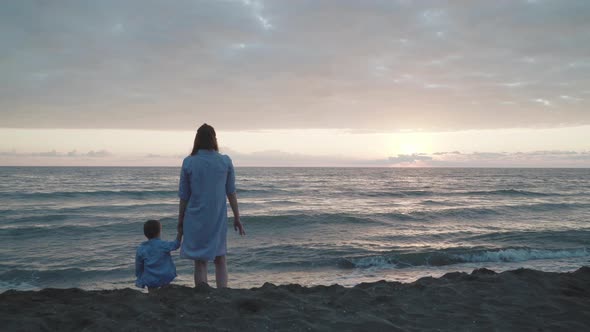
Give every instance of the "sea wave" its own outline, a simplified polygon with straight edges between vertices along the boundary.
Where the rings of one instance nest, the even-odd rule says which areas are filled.
[[[77,284],[80,282],[86,282],[103,278],[113,279],[114,278],[123,278],[130,279],[133,274],[132,268],[95,269],[67,268],[63,269],[46,270],[26,269],[13,269],[0,273],[0,282],[9,283],[25,283],[29,285],[44,285],[50,283],[62,283],[66,285]]]
[[[307,211],[277,214],[244,215],[242,219],[245,223],[258,224],[271,224],[275,227],[292,226],[341,224],[376,225],[390,225],[397,222],[427,222],[439,220],[468,219],[477,221],[500,216],[517,216],[521,213],[552,212],[585,209],[590,208],[590,203],[541,203],[487,206],[481,206],[421,209],[406,211],[365,214],[359,213],[318,213]],[[161,203],[136,204],[103,206],[94,206],[67,208],[48,209],[46,214],[35,214],[27,216],[4,216],[0,231],[6,229],[33,229],[40,225],[44,227],[56,227],[75,226],[80,223],[101,227],[105,225],[125,224],[154,218],[175,218],[175,204]]]
[[[283,225],[293,226],[316,225],[339,224],[377,224],[388,225],[388,223],[372,218],[368,215],[363,215],[343,214],[337,213],[333,214],[325,213],[310,214],[304,213],[297,213],[295,214],[269,215],[245,216],[241,217],[242,221],[247,224],[265,224],[272,225],[275,227]]]
[[[374,255],[362,257],[344,258],[338,262],[338,266],[342,268],[402,268],[420,266],[442,266],[465,263],[508,262],[520,262],[533,260],[546,259],[575,258],[590,256],[590,250],[586,248],[562,249],[538,249],[537,248],[510,248],[486,250],[477,249],[445,250],[417,253],[402,253],[396,254]]]
[[[590,204],[575,202],[570,203],[562,202],[558,203],[548,202],[542,203],[534,203],[490,206],[477,206],[457,207],[436,209],[424,210],[416,210],[405,213],[387,213],[381,215],[395,219],[435,220],[442,218],[472,218],[476,219],[488,216],[507,215],[514,215],[514,213],[545,212],[554,212],[562,210],[582,209],[586,209],[590,208]]]
[[[544,230],[532,230],[510,231],[500,231],[482,234],[478,234],[459,237],[455,241],[471,243],[485,243],[494,244],[515,245],[525,243],[530,244],[547,245],[569,243],[572,245],[581,245],[586,246],[590,245],[590,229],[569,229],[564,230],[556,229],[548,229]]]
[[[560,196],[563,194],[555,193],[547,193],[532,191],[523,190],[515,189],[501,189],[499,190],[492,190],[484,191],[486,190],[476,191],[454,192],[450,194],[456,195],[460,195],[483,196],[494,196],[498,195],[505,196],[518,196],[535,197],[556,196]]]
[[[375,190],[371,191],[366,191],[362,192],[362,191],[358,193],[359,196],[376,197],[392,197],[396,198],[413,197],[430,196],[442,194],[434,191],[422,190],[390,190],[382,191]]]
[[[77,199],[93,197],[100,198],[130,198],[141,199],[157,197],[164,198],[177,197],[177,191],[173,190],[99,190],[95,191],[78,191],[44,192],[24,192],[0,193],[1,198],[19,199],[28,200],[41,200],[71,198]]]
[[[240,194],[277,194],[286,192],[287,191],[282,189],[276,188],[252,188],[248,187],[250,188],[237,188],[237,193]]]
[[[92,198],[101,199],[135,199],[140,200],[144,199],[157,198],[169,199],[178,197],[178,190],[152,190],[134,189],[132,190],[99,190],[77,191],[27,192],[0,192],[0,198],[16,200],[42,201],[66,199],[88,199]],[[279,188],[262,188],[238,188],[238,194],[247,196],[270,195],[279,195],[289,191]]]
[[[64,208],[60,207],[55,208],[45,207],[28,211],[25,215],[19,210],[11,210],[2,220],[4,224],[22,224],[40,222],[52,223],[51,222],[67,220],[100,218],[98,219],[108,218],[116,220],[126,215],[135,215],[161,211],[171,212],[177,210],[178,203],[143,203],[141,204],[109,205],[96,205],[73,207]]]
[[[549,192],[543,192],[515,189],[500,189],[496,190],[482,190],[460,191],[442,191],[420,190],[377,190],[358,193],[362,196],[377,197],[397,197],[401,198],[408,197],[437,196],[445,197],[452,196],[507,196],[514,197],[518,196],[529,197],[565,196],[563,193]]]
[[[98,230],[113,231],[119,232],[134,229],[148,219],[139,217],[134,218],[117,216],[113,217],[106,216],[81,214],[63,215],[58,214],[54,215],[37,215],[15,219],[0,226],[0,235],[16,235],[20,232],[31,234],[37,231],[44,231],[48,228],[60,233],[73,232],[86,232],[90,227]],[[380,224],[387,225],[387,223],[379,221],[367,216],[344,214],[309,214],[301,213],[299,214],[265,215],[249,215],[241,217],[242,222],[247,225],[265,225],[272,226],[274,230],[278,227],[301,227],[303,231],[306,225],[349,224]],[[164,225],[177,222],[176,214],[167,214],[158,218]],[[233,218],[229,217],[227,222],[232,222]]]
[[[142,230],[144,219],[128,220],[119,220],[111,218],[90,218],[83,220],[75,220],[71,223],[61,224],[55,224],[41,223],[21,225],[6,225],[0,226],[0,239],[21,240],[28,238],[35,238],[43,235],[50,231],[53,236],[61,236],[74,237],[87,234],[91,232],[95,234],[134,234]],[[177,218],[167,217],[159,219],[166,228],[175,227]]]

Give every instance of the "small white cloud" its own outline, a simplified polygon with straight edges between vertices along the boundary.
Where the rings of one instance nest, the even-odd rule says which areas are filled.
[[[448,85],[442,84],[428,83],[426,84],[424,84],[424,88],[429,89],[439,89],[452,88]]]
[[[568,67],[573,68],[581,68],[590,67],[590,61],[576,61],[568,64]]]
[[[583,101],[583,99],[582,98],[574,97],[567,95],[560,95],[560,98],[566,101],[571,102],[576,102]]]
[[[247,7],[252,13],[253,15],[265,30],[269,30],[273,28],[273,26],[266,17],[264,17],[262,13],[264,9],[264,5],[261,1],[251,0],[242,0],[243,5]]]
[[[518,81],[516,82],[511,82],[501,83],[497,85],[502,86],[510,88],[517,88],[526,86],[532,84],[531,82]]]
[[[254,0],[242,0],[242,3],[246,6],[251,8],[255,11],[261,11],[264,7],[262,3],[262,2]]]
[[[273,28],[272,24],[264,17],[260,15],[257,15],[257,18],[259,22],[260,22],[262,26],[265,30],[269,30]]]
[[[531,101],[538,103],[542,104],[542,105],[547,107],[552,106],[552,104],[549,100],[540,98],[536,98],[538,99],[534,99]]]

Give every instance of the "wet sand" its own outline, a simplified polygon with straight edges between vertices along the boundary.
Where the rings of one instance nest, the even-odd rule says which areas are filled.
[[[207,287],[189,288],[176,285],[148,294],[132,289],[101,291],[87,291],[76,289],[46,289],[39,291],[8,291],[0,295],[0,326],[3,331],[106,331],[184,330],[199,331],[490,331],[590,331],[590,267],[584,267],[572,273],[551,273],[525,269],[496,273],[482,268],[471,273],[449,273],[440,278],[424,278],[409,284],[382,281],[360,284],[349,289],[338,285],[328,286],[303,287],[295,284],[278,286],[266,284],[259,288],[247,289],[215,289]]]

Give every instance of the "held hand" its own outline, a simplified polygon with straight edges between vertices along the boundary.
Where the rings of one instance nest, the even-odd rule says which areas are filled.
[[[238,231],[241,237],[242,236],[246,235],[246,233],[243,226],[240,221],[239,218],[234,218],[234,229],[237,233]]]
[[[178,223],[177,230],[179,239],[180,238],[183,236],[183,223]]]

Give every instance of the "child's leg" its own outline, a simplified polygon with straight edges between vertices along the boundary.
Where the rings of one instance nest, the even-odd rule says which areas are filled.
[[[195,287],[196,286],[203,283],[207,285],[207,261],[197,260],[195,260],[194,263],[195,267],[194,274]]]
[[[227,287],[228,277],[227,269],[226,264],[226,256],[217,256],[214,261],[215,265],[216,282],[217,288],[223,288]]]

